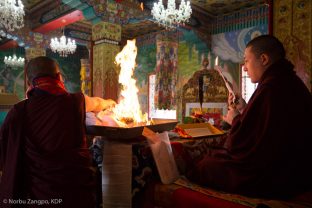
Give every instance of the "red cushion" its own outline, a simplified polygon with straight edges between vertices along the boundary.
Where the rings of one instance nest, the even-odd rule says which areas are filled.
[[[185,188],[180,188],[176,190],[175,190],[172,195],[172,200],[174,201],[175,207],[184,208],[191,208],[189,207],[197,208],[195,207],[208,208],[246,208],[247,206],[220,199],[213,197]]]

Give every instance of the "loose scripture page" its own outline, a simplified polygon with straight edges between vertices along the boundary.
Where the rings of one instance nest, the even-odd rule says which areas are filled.
[[[142,135],[146,137],[151,148],[156,165],[161,179],[162,183],[167,184],[173,183],[175,181],[179,178],[179,174],[173,154],[170,142],[168,135],[168,132],[158,133],[157,134],[145,127],[144,128]]]

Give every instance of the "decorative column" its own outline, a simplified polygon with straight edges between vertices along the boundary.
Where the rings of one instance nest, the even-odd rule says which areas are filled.
[[[96,96],[117,101],[118,95],[118,77],[119,71],[115,63],[115,57],[120,51],[119,43],[121,39],[121,27],[122,26],[105,22],[100,22],[92,27],[92,40],[94,41],[93,52],[93,67],[92,65],[93,73],[93,96]]]
[[[311,44],[312,30],[311,31],[312,23],[312,14],[311,16],[312,8],[312,1],[292,0],[274,0],[273,3],[274,14],[273,21],[273,34],[280,39],[283,43],[285,47],[287,53],[287,57],[295,66],[295,70],[297,74],[303,81],[310,91],[312,91],[311,86],[312,73],[311,68],[312,48]]]
[[[177,74],[178,52],[178,41],[177,43],[178,38],[172,36],[176,34],[167,35],[161,34],[157,36],[157,48],[156,61],[157,59],[156,68],[156,75],[155,98],[155,107],[158,109],[166,109],[170,110],[172,109],[176,109],[176,94]]]
[[[81,62],[80,76],[81,84],[81,92],[89,96],[91,96],[91,71],[90,66],[89,59],[82,59],[80,60]]]
[[[115,57],[120,51],[119,43],[121,39],[121,26],[105,22],[101,22],[92,26],[92,38],[93,42],[92,55],[92,68],[93,70],[92,75],[93,95],[107,99],[109,98],[117,101],[118,95],[118,77],[119,71],[115,63]],[[132,198],[131,179],[131,164],[132,146],[129,144],[123,144],[110,141],[105,141],[103,151],[102,176],[102,190],[103,208],[110,207],[122,207],[131,208]]]

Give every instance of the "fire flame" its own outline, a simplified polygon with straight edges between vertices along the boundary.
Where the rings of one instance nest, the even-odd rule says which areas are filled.
[[[115,58],[116,64],[121,66],[119,77],[119,82],[122,86],[120,99],[118,104],[112,109],[115,118],[121,126],[129,126],[125,124],[127,124],[130,119],[133,123],[135,125],[147,124],[148,118],[146,112],[143,116],[140,106],[137,94],[139,90],[136,86],[136,80],[132,78],[134,70],[136,65],[135,61],[137,54],[136,39],[132,40],[128,40],[126,46],[122,50]],[[120,124],[121,121],[124,125]]]

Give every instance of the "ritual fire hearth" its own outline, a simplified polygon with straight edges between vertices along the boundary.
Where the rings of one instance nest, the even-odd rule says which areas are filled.
[[[89,134],[109,136],[111,138],[133,138],[141,135],[143,130],[144,126],[148,126],[148,127],[156,132],[159,132],[173,129],[177,123],[176,121],[172,122],[163,123],[154,125],[149,119],[148,121],[148,115],[142,113],[138,97],[138,89],[136,86],[136,81],[133,77],[134,72],[136,64],[135,60],[137,55],[137,48],[135,44],[136,43],[135,39],[133,40],[128,40],[126,46],[122,50],[115,58],[116,64],[120,66],[119,82],[121,85],[121,91],[119,99],[117,104],[114,108],[110,109],[97,113],[96,117],[108,125],[102,126],[87,126],[87,130]]]

